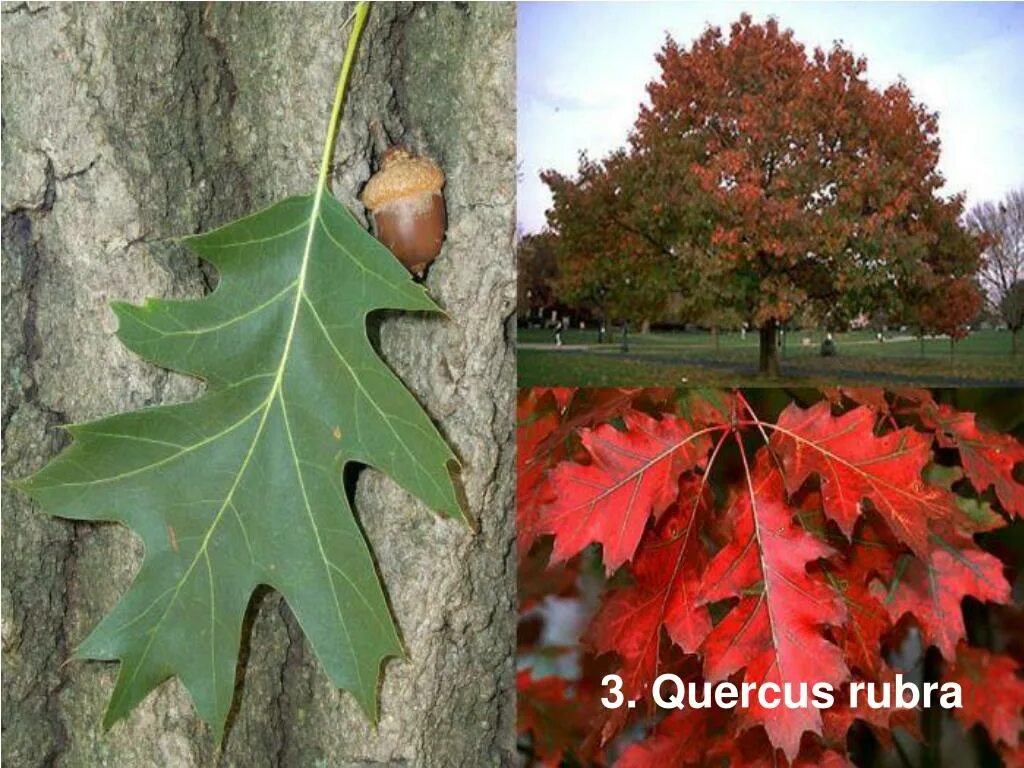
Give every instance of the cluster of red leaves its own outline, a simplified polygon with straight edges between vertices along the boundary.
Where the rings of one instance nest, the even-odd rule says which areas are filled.
[[[529,734],[535,759],[556,766],[566,754],[602,764],[627,724],[648,727],[647,738],[622,750],[618,766],[764,765],[847,764],[847,730],[862,719],[884,745],[894,724],[916,733],[916,718],[909,710],[850,710],[842,694],[831,709],[682,709],[659,720],[651,702],[651,685],[660,673],[674,672],[686,681],[831,684],[840,693],[850,681],[883,682],[895,677],[894,654],[911,631],[941,654],[943,678],[962,683],[964,702],[956,716],[968,727],[981,723],[1008,764],[1020,756],[1024,688],[1013,656],[967,645],[962,603],[966,597],[994,604],[1012,603],[1004,562],[978,546],[974,535],[1001,527],[1024,513],[1024,487],[1013,474],[1024,460],[1024,446],[1016,438],[979,428],[973,415],[938,403],[926,391],[834,390],[806,409],[792,402],[773,420],[761,419],[741,393],[608,389],[533,389],[520,392],[518,504],[522,610],[529,611],[544,594],[571,592],[586,548],[599,544],[607,585],[582,640],[582,674],[573,682],[520,673],[520,731]],[[622,676],[624,694],[636,707],[602,708],[601,674],[610,671]],[[730,452],[741,470],[721,477],[715,463]],[[520,636],[523,657],[537,650],[534,636]],[[536,566],[536,555],[550,548],[550,563]],[[557,728],[534,705],[556,714]]]
[[[919,318],[921,326],[947,335],[955,342],[968,336],[971,323],[977,316],[982,307],[983,300],[980,292],[971,279],[962,277],[940,282],[932,292],[930,301],[924,302],[919,310]]]

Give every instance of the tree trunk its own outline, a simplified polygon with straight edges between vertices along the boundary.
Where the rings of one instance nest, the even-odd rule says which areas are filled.
[[[778,325],[776,320],[772,319],[767,321],[760,327],[759,368],[760,374],[778,378],[780,374],[777,339]]]
[[[385,665],[379,726],[369,724],[350,694],[332,689],[285,603],[271,591],[254,600],[243,638],[243,664],[235,711],[219,751],[178,682],[165,683],[105,736],[99,727],[117,665],[67,660],[71,651],[123,593],[141,561],[138,539],[122,526],[73,523],[50,518],[4,485],[3,765],[36,766],[495,766],[513,762],[515,591],[512,495],[514,363],[508,328],[515,311],[512,246],[514,189],[514,8],[510,5],[413,5],[374,4],[354,71],[335,156],[333,191],[353,211],[375,158],[370,123],[379,120],[394,141],[435,156],[447,173],[448,240],[425,281],[448,317],[406,315],[378,318],[372,330],[383,356],[429,412],[464,463],[459,479],[478,532],[438,519],[383,475],[365,469],[356,483],[355,503],[410,658]],[[202,296],[216,276],[169,238],[212,228],[285,197],[312,191],[351,4],[162,4],[5,5],[3,45],[3,462],[9,478],[23,477],[46,463],[67,441],[59,426],[142,406],[195,398],[200,383],[146,364],[117,343],[109,300]]]

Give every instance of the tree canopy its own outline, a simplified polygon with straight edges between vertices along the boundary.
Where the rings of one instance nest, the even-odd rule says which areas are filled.
[[[985,248],[978,277],[990,306],[1014,334],[1013,350],[1017,351],[1017,335],[1024,326],[1024,188],[1018,188],[1007,194],[1006,198],[998,203],[990,202],[981,203],[972,209],[968,217],[968,225],[985,240]]]
[[[773,19],[758,25],[744,13],[726,34],[712,26],[687,48],[668,37],[657,57],[661,75],[647,86],[649,103],[642,106],[627,145],[599,163],[582,156],[577,176],[568,177],[549,171],[541,175],[554,194],[547,221],[563,276],[559,288],[580,296],[594,281],[619,281],[628,273],[650,307],[659,308],[672,292],[681,292],[695,310],[709,311],[728,306],[762,329],[762,371],[777,373],[776,327],[809,310],[824,322],[830,313],[852,314],[908,306],[925,290],[975,273],[980,246],[976,238],[962,229],[963,198],[940,196],[938,116],[916,100],[902,80],[881,90],[868,83],[866,60],[840,45],[809,51]]]

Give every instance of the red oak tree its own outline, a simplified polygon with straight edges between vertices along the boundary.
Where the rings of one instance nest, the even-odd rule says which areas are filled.
[[[812,305],[823,320],[834,310],[872,310],[879,296],[906,293],[914,285],[962,277],[976,271],[979,247],[968,238],[968,248],[943,249],[939,239],[952,228],[961,231],[962,199],[939,196],[937,116],[918,103],[903,81],[878,90],[868,82],[866,61],[840,45],[809,51],[773,19],[757,25],[744,13],[726,35],[712,26],[687,49],[669,38],[657,56],[661,77],[648,85],[649,105],[642,106],[627,147],[601,165],[585,160],[576,179],[544,173],[555,200],[547,222],[558,239],[562,264],[577,263],[582,274],[591,276],[598,261],[629,265],[657,285],[693,291],[740,310],[761,329],[760,371],[778,375],[777,336],[779,326]]]

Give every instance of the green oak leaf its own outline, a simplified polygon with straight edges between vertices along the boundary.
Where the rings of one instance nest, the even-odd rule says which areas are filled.
[[[381,660],[403,653],[368,547],[352,513],[341,478],[348,461],[377,467],[442,515],[462,518],[448,468],[455,457],[415,399],[376,354],[366,335],[366,315],[379,309],[438,311],[426,292],[321,184],[314,195],[289,198],[267,209],[185,242],[220,272],[218,289],[200,301],[150,300],[141,306],[115,304],[121,341],[148,361],[205,379],[208,392],[192,402],[146,409],[69,427],[74,443],[21,487],[52,514],[71,519],[119,521],[138,533],[146,547],[144,561],[128,592],[76,650],[79,657],[122,661],[104,725],[109,728],[166,678],[178,676],[220,740],[233,696],[243,617],[255,587],[266,584],[283,594],[334,686],[349,690],[375,721]]]
[[[348,461],[377,467],[441,514],[464,519],[448,470],[455,458],[417,402],[375,353],[366,336],[366,315],[375,310],[439,311],[423,289],[326,189],[347,79],[370,6],[362,1],[355,7],[314,194],[294,198],[185,242],[220,272],[219,286],[208,298],[192,301],[149,300],[142,306],[115,304],[121,341],[147,360],[206,380],[207,393],[187,404],[150,408],[68,428],[75,441],[41,472],[17,485],[56,517],[124,522],[142,538],[146,556],[128,592],[76,650],[77,657],[121,661],[119,675],[103,724],[109,728],[168,677],[178,676],[220,741],[233,697],[243,617],[256,587],[265,583],[283,594],[334,685],[351,691],[367,714],[375,721],[381,661],[403,653],[368,547],[350,509],[342,478]]]

